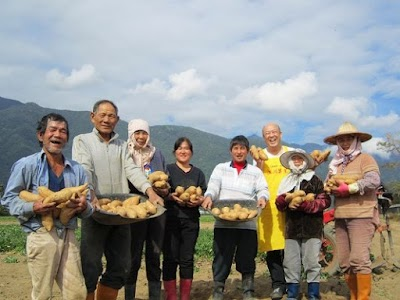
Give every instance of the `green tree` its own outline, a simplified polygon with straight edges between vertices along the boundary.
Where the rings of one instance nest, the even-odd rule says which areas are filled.
[[[379,142],[377,143],[378,149],[385,151],[385,152],[393,154],[393,156],[398,158],[400,154],[400,132],[396,132],[398,133],[387,133],[385,137],[384,141]],[[400,194],[400,182],[396,181],[398,182],[391,182],[388,187],[390,191],[392,191],[397,197],[396,196],[397,199]],[[392,161],[384,165],[384,167],[391,168],[396,168],[400,167],[400,161],[396,160],[398,161]]]

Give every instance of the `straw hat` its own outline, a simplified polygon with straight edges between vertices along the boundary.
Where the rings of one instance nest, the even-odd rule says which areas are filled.
[[[363,142],[370,140],[372,137],[369,133],[359,132],[358,130],[352,123],[348,122],[344,122],[339,128],[336,134],[329,136],[324,139],[324,142],[328,144],[335,145],[337,144],[336,139],[338,136],[345,135],[353,135],[359,137],[360,141]]]
[[[295,150],[288,151],[284,153],[280,156],[280,161],[283,166],[288,169],[290,169],[289,162],[291,158],[293,155],[297,155],[303,157],[304,161],[306,162],[307,166],[308,169],[313,168],[315,163],[313,158],[307,153],[302,149],[293,149]]]

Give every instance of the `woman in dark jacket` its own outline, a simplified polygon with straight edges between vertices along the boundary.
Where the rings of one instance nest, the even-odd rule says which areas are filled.
[[[281,164],[292,171],[282,181],[279,187],[276,202],[277,208],[281,211],[286,211],[285,247],[283,264],[287,286],[287,299],[297,299],[299,295],[302,266],[303,265],[308,285],[308,299],[320,299],[319,286],[321,265],[319,263],[319,253],[321,246],[321,242],[323,227],[323,210],[330,206],[331,201],[329,196],[324,191],[324,186],[322,180],[317,177],[312,169],[314,166],[314,161],[312,157],[300,149],[296,149],[285,153],[280,157]],[[303,195],[290,200],[289,193],[297,192],[304,191]]]

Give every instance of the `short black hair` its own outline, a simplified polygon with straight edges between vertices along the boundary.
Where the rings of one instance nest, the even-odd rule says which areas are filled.
[[[94,104],[93,109],[93,111],[91,112],[96,113],[100,105],[103,104],[107,103],[113,106],[118,117],[118,108],[114,102],[110,100],[106,99],[103,99],[98,101]]]
[[[188,145],[193,155],[193,147],[192,143],[189,138],[185,137],[179,137],[176,141],[174,145],[174,149],[173,152],[174,154],[179,147],[180,147],[183,142],[186,142]]]
[[[67,136],[67,142],[69,138],[69,127],[68,122],[66,119],[66,118],[59,114],[55,113],[50,113],[46,115],[42,117],[42,118],[39,122],[38,120],[36,131],[39,134],[44,134],[47,128],[48,122],[50,121],[63,122],[66,124]],[[43,144],[40,140],[39,142],[39,143],[42,148]]]
[[[248,139],[244,136],[243,135],[239,135],[232,138],[232,140],[230,142],[230,151],[236,145],[240,145],[245,146],[248,151],[249,149],[249,143]]]

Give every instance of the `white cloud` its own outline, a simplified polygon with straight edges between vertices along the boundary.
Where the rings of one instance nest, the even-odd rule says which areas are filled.
[[[317,84],[315,74],[311,72],[303,72],[294,77],[284,80],[284,82],[268,82],[260,86],[255,86],[245,89],[237,95],[233,102],[233,103],[241,106],[256,107],[263,111],[286,112],[292,112],[301,110],[306,97],[313,95],[317,92]]]
[[[167,94],[167,98],[173,100],[179,101],[185,98],[189,98],[198,95],[200,95],[205,93],[209,83],[205,80],[199,77],[195,69],[190,69],[180,73],[170,75],[169,80],[171,87]]]
[[[85,64],[79,70],[73,69],[70,75],[63,74],[57,69],[53,69],[46,73],[46,82],[50,85],[57,88],[62,89],[69,89],[77,87],[91,83],[96,80],[96,71],[94,66],[90,64]]]
[[[137,94],[147,94],[145,93],[152,94],[159,94],[163,95],[167,93],[167,88],[166,83],[158,79],[153,79],[150,83],[139,84],[133,89],[128,90],[128,93],[136,95]]]
[[[363,98],[350,98],[336,97],[327,108],[325,112],[336,115],[340,117],[344,120],[350,120],[359,119],[361,115],[364,115],[369,109],[372,104],[367,99]]]

